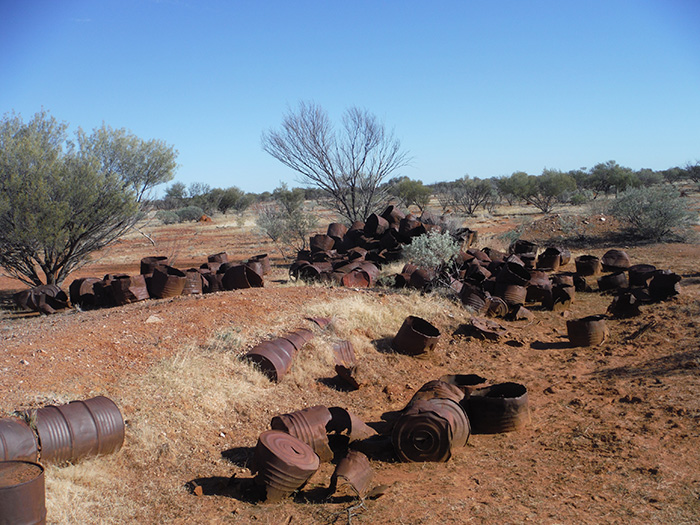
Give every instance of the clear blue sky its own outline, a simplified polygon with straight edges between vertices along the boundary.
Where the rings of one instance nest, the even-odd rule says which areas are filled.
[[[569,170],[613,159],[628,167],[662,169],[700,160],[700,2],[696,0],[394,1],[53,0],[0,0],[0,115],[15,109],[27,120],[43,106],[57,118],[88,130],[105,123],[115,128],[128,128],[141,138],[160,138],[179,149],[177,181],[258,192],[274,189],[281,181],[298,186],[296,174],[261,150],[260,133],[279,126],[285,112],[302,100],[319,102],[336,121],[347,106],[362,106],[380,117],[413,156],[413,164],[397,173],[426,183],[453,180],[467,174],[480,177],[507,175],[520,170],[539,175],[544,167]]]

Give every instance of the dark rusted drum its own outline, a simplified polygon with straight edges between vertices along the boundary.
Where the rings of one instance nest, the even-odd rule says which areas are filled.
[[[251,259],[249,259],[244,265],[260,276],[264,276],[264,269],[262,263],[258,261]]]
[[[391,347],[398,352],[403,354],[415,356],[432,351],[437,345],[440,335],[440,330],[424,319],[414,316],[409,316],[405,320],[391,343]]]
[[[390,205],[382,212],[381,216],[389,222],[389,224],[397,228],[402,220],[406,217],[404,213],[396,207],[392,205]]]
[[[348,228],[344,224],[338,223],[329,223],[327,230],[327,235],[332,238],[336,241],[340,241],[344,238],[346,233],[348,232]]]
[[[576,273],[582,276],[594,276],[601,272],[602,266],[599,258],[592,255],[583,255],[575,258]]]
[[[291,368],[293,356],[286,352],[283,347],[273,344],[268,341],[264,341],[251,349],[243,358],[256,364],[262,372],[272,381],[279,382],[282,378]]]
[[[457,387],[467,396],[472,392],[483,386],[486,383],[487,379],[475,374],[457,374],[453,375],[445,375],[439,378],[442,382],[448,383]]]
[[[479,389],[473,392],[464,402],[473,434],[490,434],[514,431],[523,428],[529,421],[528,393],[524,385],[511,382],[507,382]]]
[[[408,406],[420,400],[441,399],[449,399],[458,404],[464,397],[464,392],[454,385],[440,380],[433,380],[425,384],[417,391],[409,402]]]
[[[69,287],[69,295],[71,303],[75,306],[79,306],[84,309],[93,308],[99,306],[98,298],[95,289],[95,284],[102,281],[101,279],[95,278],[80,278],[72,281]]]
[[[86,457],[110,454],[118,451],[123,444],[125,432],[124,420],[119,409],[113,401],[103,395],[83,401],[75,401],[61,406],[49,406],[36,410],[35,416],[37,433],[40,446],[40,458],[42,462],[49,463],[75,462]]]
[[[629,257],[625,251],[617,249],[611,249],[604,254],[601,259],[602,267],[604,271],[614,272],[622,270],[627,270],[630,266],[630,261]]]
[[[325,251],[332,250],[336,241],[331,237],[327,235],[322,234],[318,234],[310,237],[310,248],[312,252],[321,251]]]
[[[376,214],[371,214],[365,222],[364,231],[365,235],[371,237],[375,237],[379,238],[386,232],[389,227],[389,222],[384,218]]]
[[[295,351],[299,351],[308,341],[303,335],[296,332],[288,332],[281,337],[290,342],[294,347]]]
[[[163,266],[167,266],[168,257],[164,256],[151,256],[142,258],[140,262],[140,274],[144,275],[148,275],[152,274],[156,267]]]
[[[551,292],[552,284],[547,273],[541,270],[533,270],[531,273],[531,277],[527,289],[526,301],[541,301],[551,296]]]
[[[419,268],[411,273],[408,284],[409,287],[414,288],[419,290],[423,290],[427,288],[432,284],[432,280],[435,276],[431,271],[425,268]]]
[[[373,471],[367,456],[361,452],[354,450],[349,450],[344,458],[339,461],[331,478],[329,489],[329,493],[333,494],[338,493],[342,493],[349,496],[363,498],[369,490],[371,481],[373,477]]]
[[[512,262],[507,262],[496,276],[496,281],[503,283],[512,284],[520,286],[527,286],[530,279],[530,272],[522,266]]]
[[[518,239],[509,245],[508,252],[511,254],[515,254],[517,255],[527,253],[536,253],[538,250],[538,245],[535,243],[521,239]]]
[[[608,313],[617,318],[622,318],[631,317],[641,314],[640,306],[640,302],[632,292],[624,292],[614,297],[607,309]]]
[[[201,272],[197,269],[192,268],[185,271],[186,279],[185,285],[182,292],[182,295],[190,295],[199,294],[203,293],[203,282],[204,278]]]
[[[37,461],[38,448],[35,436],[32,430],[25,422],[18,418],[0,418],[0,461],[20,460],[29,461]]]
[[[496,296],[492,296],[489,298],[487,314],[493,317],[505,317],[509,314],[510,310],[510,306],[503,298]]]
[[[402,219],[399,226],[399,234],[409,243],[411,238],[419,236],[426,233],[426,229],[424,225],[419,221],[414,218],[405,217],[407,218]]]
[[[30,289],[26,301],[26,306],[33,310],[47,314],[51,314],[58,310],[68,307],[68,296],[58,285],[52,284],[45,284]]]
[[[648,264],[638,264],[629,267],[628,272],[629,286],[648,286],[648,284],[657,269],[655,266]]]
[[[333,350],[335,365],[335,370],[338,376],[342,380],[353,389],[360,389],[360,384],[354,376],[357,366],[357,361],[353,347],[350,341],[339,341],[333,345]]]
[[[485,314],[488,309],[490,302],[489,294],[477,287],[466,283],[462,288],[460,295],[460,299],[462,300],[462,304],[480,315]]]
[[[464,276],[465,280],[470,282],[477,283],[481,283],[486,280],[490,278],[492,274],[490,270],[476,262],[467,264]]]
[[[225,290],[245,289],[255,287],[263,287],[264,284],[262,275],[258,274],[250,268],[244,265],[237,265],[229,268],[224,274],[222,281]]]
[[[370,275],[365,271],[360,269],[356,269],[340,276],[340,282],[343,286],[353,288],[366,288],[372,286],[372,279]]]
[[[605,338],[606,332],[606,326],[604,316],[600,315],[594,315],[583,318],[567,321],[567,332],[570,343],[574,346],[596,346],[602,343]]]
[[[226,252],[218,252],[220,253],[213,254],[208,256],[208,262],[213,263],[219,263],[223,264],[228,262],[228,256]]]
[[[653,276],[649,283],[649,294],[653,300],[664,300],[680,293],[680,281],[682,280],[681,276],[669,270],[657,270]]]
[[[253,463],[256,474],[255,483],[266,488],[266,502],[277,502],[289,496],[304,485],[320,466],[319,458],[310,446],[298,439],[285,432],[274,430],[270,430],[262,433],[259,437],[254,453]]]
[[[224,290],[223,283],[223,274],[213,273],[204,273],[203,276],[206,282],[206,283],[203,287],[203,291],[210,293],[216,292]]]
[[[622,288],[626,288],[628,285],[627,274],[623,271],[619,271],[617,272],[601,276],[597,281],[599,290],[601,291],[616,290]]]
[[[560,249],[555,247],[548,247],[538,256],[536,266],[539,269],[544,269],[552,271],[556,271],[560,266],[562,262],[562,253]]]
[[[182,294],[186,281],[186,277],[185,273],[176,268],[168,266],[155,268],[151,280],[149,292],[152,297],[157,298],[165,298],[178,296]]]
[[[41,525],[46,523],[45,491],[44,468],[38,463],[26,461],[5,461],[0,463],[0,525],[7,525]]]
[[[333,453],[329,445],[326,427],[331,420],[331,413],[327,407],[319,405],[286,414],[279,415],[272,418],[270,426],[274,430],[278,430],[283,431],[297,438],[312,447],[312,448],[322,462],[330,462],[333,458]]]
[[[508,283],[498,282],[496,284],[495,295],[504,299],[509,306],[519,306],[525,304],[527,293],[527,287]]]
[[[116,304],[120,306],[131,303],[142,301],[149,298],[149,293],[146,284],[146,280],[143,274],[120,277],[112,281],[111,286],[112,293]]]
[[[465,413],[461,406],[453,401],[446,399],[418,400],[405,409],[395,423],[392,432],[392,442],[395,451],[400,460],[406,462],[444,462],[449,459],[453,448],[466,445],[470,432],[469,422]]]
[[[255,256],[250,259],[250,261],[255,261],[261,263],[262,267],[262,275],[266,275],[269,274],[272,268],[270,258],[266,252],[265,254],[260,254]]]

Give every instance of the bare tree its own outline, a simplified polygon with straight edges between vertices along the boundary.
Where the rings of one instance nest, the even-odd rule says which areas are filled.
[[[301,174],[301,181],[318,188],[328,194],[338,212],[350,221],[363,220],[383,205],[386,197],[384,189],[380,188],[381,182],[392,173],[410,162],[407,153],[401,150],[400,141],[394,137],[374,115],[365,110],[353,107],[346,110],[340,131],[336,131],[324,109],[313,103],[301,102],[296,112],[289,111],[283,120],[281,129],[268,131],[262,135],[262,146],[265,151],[284,164]]]

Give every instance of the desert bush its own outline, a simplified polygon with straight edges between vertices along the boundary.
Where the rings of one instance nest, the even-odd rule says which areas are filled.
[[[627,226],[628,231],[635,236],[644,239],[659,241],[671,234],[691,224],[692,220],[698,216],[692,212],[687,198],[682,197],[676,189],[668,186],[654,186],[628,189],[619,195],[617,199],[610,204],[609,213]]]
[[[414,238],[410,245],[406,246],[403,250],[403,254],[405,259],[420,267],[433,268],[438,268],[444,265],[451,263],[460,251],[460,245],[452,237],[448,232],[441,233],[432,231],[424,235]]]
[[[192,221],[196,221],[201,218],[204,214],[204,210],[200,207],[196,206],[189,206],[175,210],[175,212],[179,218],[180,222]]]
[[[169,210],[160,210],[155,214],[155,218],[161,221],[163,224],[168,225],[178,223],[180,222],[180,218],[176,212]]]

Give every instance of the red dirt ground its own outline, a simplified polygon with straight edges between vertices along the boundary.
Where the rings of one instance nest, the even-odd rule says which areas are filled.
[[[422,383],[446,373],[478,373],[495,381],[518,381],[529,387],[531,424],[523,431],[498,435],[472,435],[468,445],[445,464],[406,464],[373,462],[377,483],[391,484],[385,496],[369,502],[352,517],[352,523],[524,523],[700,523],[700,297],[699,246],[692,243],[638,246],[623,246],[634,263],[650,263],[682,274],[681,295],[666,302],[644,306],[640,317],[609,321],[610,337],[597,348],[572,348],[567,345],[565,319],[604,312],[611,298],[597,294],[579,294],[569,313],[537,312],[534,322],[503,322],[510,334],[500,342],[484,342],[454,334],[455,327],[445,322],[438,326],[444,335],[434,355],[425,361],[402,357],[394,359],[406,383],[372,384],[357,392],[332,394],[365,419],[378,421],[381,410],[399,410]],[[273,280],[286,278],[284,261],[276,256],[277,268],[265,288],[140,302],[122,307],[82,312],[73,309],[48,317],[5,310],[0,322],[0,386],[2,415],[34,405],[36,393],[58,392],[78,398],[103,392],[108,396],[125,376],[139,374],[188,343],[202,344],[219,327],[235,321],[238,326],[274,326],[279,315],[301,309],[308,302],[353,291],[328,288],[282,286]],[[185,268],[206,260],[207,254],[225,251],[235,260],[275,250],[260,237],[217,222],[155,228],[158,250],[144,237],[134,233],[70,278],[118,273],[138,273],[139,258],[152,255],[176,255],[176,267]],[[347,503],[257,505],[228,494],[197,496],[183,493],[178,501],[155,503],[154,515],[171,522],[348,523]],[[232,467],[226,472],[192,472],[191,477],[245,475],[244,469]],[[242,434],[234,446],[252,446],[259,428]],[[0,277],[0,289],[7,293],[23,287],[15,281]],[[503,218],[494,221],[494,231],[507,231],[516,223]],[[577,248],[576,253],[603,254],[610,246],[597,245],[591,249]],[[551,227],[529,229],[532,238]],[[203,464],[209,452],[200,450]]]

